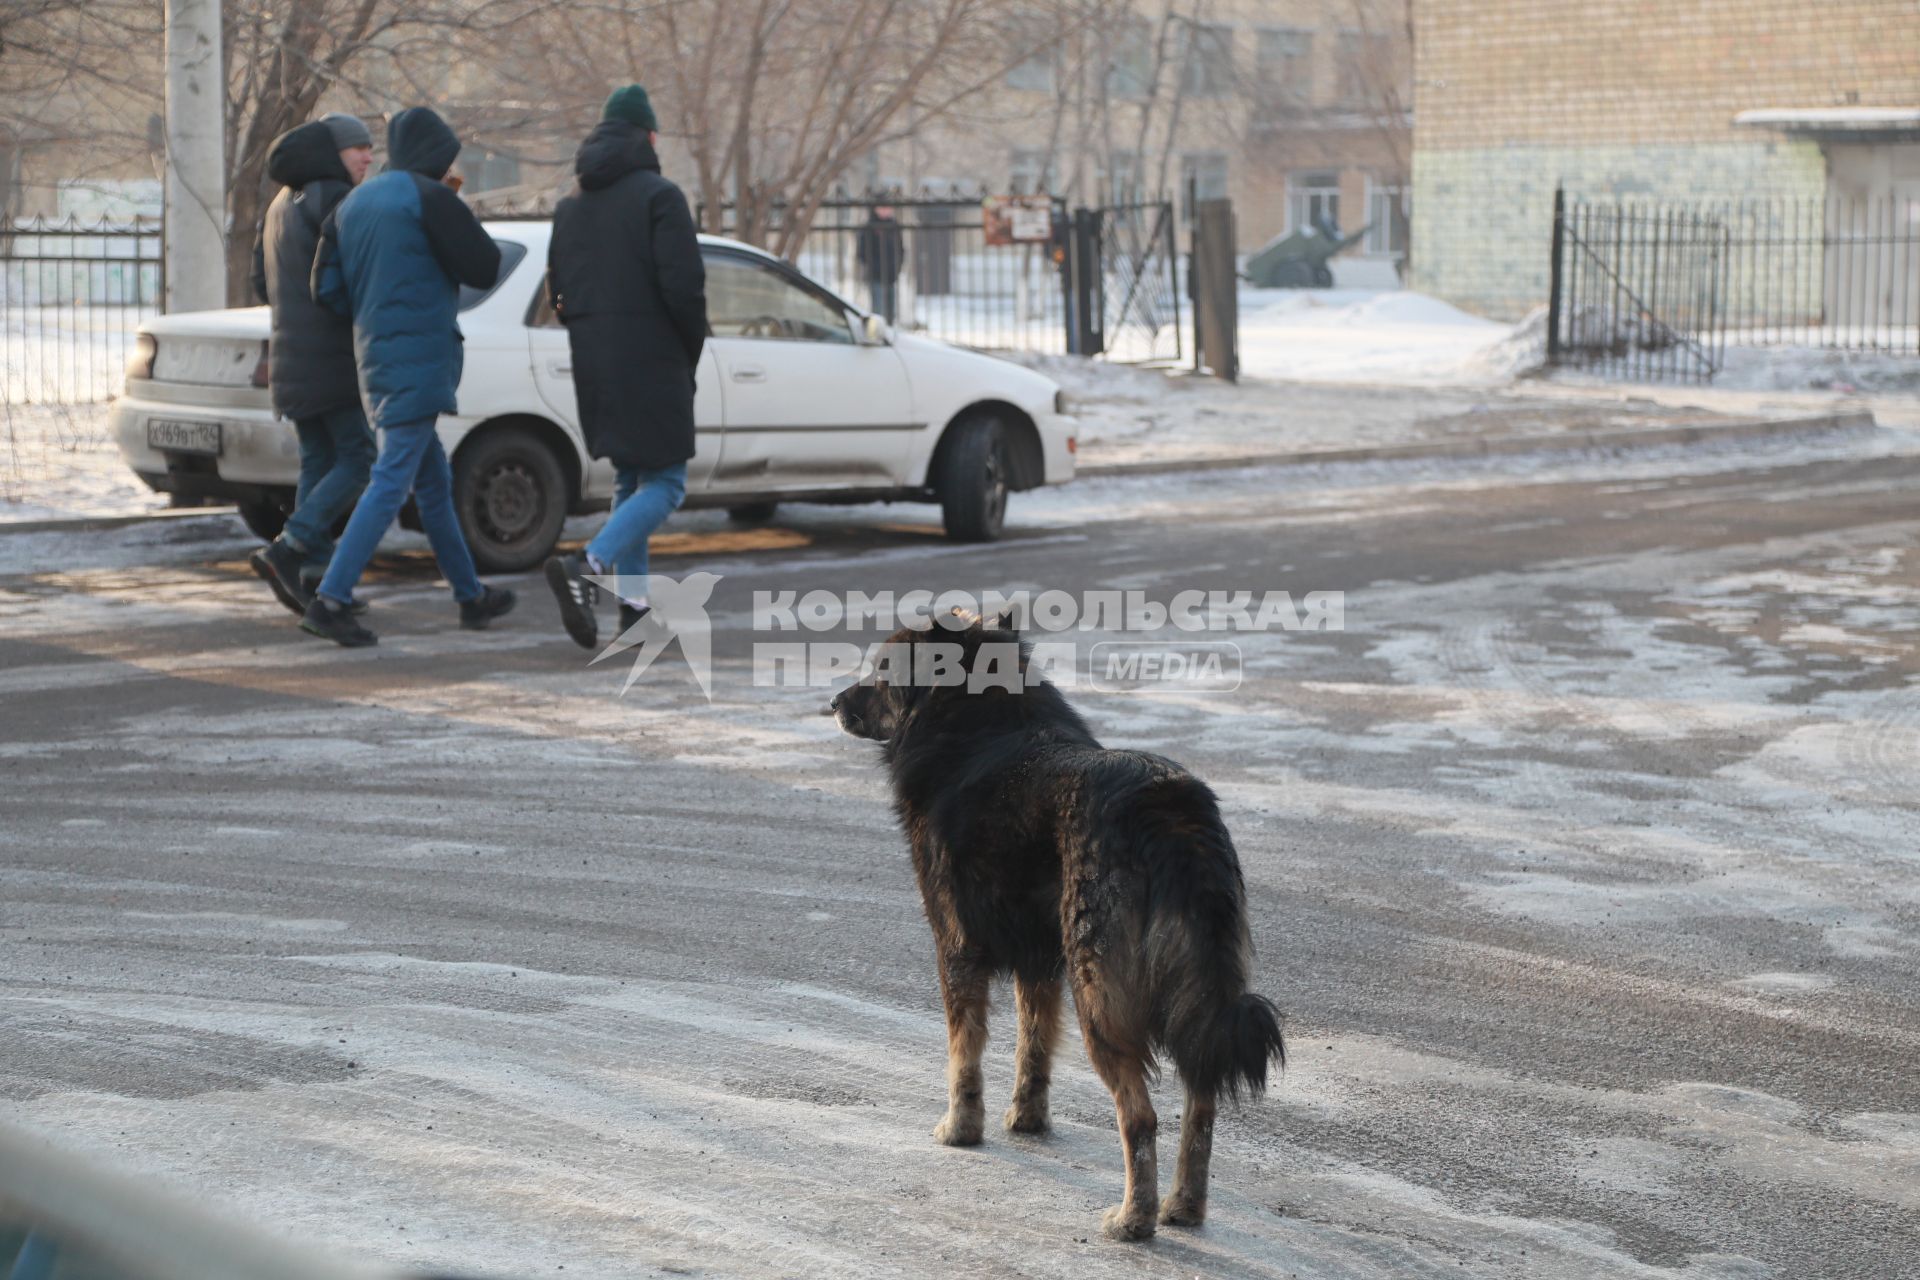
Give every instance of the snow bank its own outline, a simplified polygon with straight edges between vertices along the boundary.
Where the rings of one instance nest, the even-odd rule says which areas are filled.
[[[1242,290],[1240,339],[1242,371],[1248,376],[1296,381],[1469,385],[1510,380],[1511,376],[1489,373],[1502,362],[1487,363],[1487,352],[1513,335],[1514,327],[1473,316],[1440,300],[1407,290],[1381,292],[1349,291]]]

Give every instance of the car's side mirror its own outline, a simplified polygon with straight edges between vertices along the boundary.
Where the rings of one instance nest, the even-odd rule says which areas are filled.
[[[876,346],[890,345],[892,340],[892,330],[885,320],[878,316],[868,315],[864,319],[861,331],[863,345]]]

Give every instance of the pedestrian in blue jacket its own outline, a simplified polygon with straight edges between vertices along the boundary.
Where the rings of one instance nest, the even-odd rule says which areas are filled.
[[[497,245],[445,180],[461,147],[455,133],[431,108],[401,110],[388,124],[386,171],[362,184],[338,204],[324,225],[313,271],[313,297],[351,318],[361,398],[372,425],[383,433],[382,448],[367,485],[303,619],[303,630],[347,646],[373,645],[378,638],[349,611],[355,585],[410,493],[441,570],[453,588],[462,628],[481,629],[515,605],[513,592],[482,584],[455,514],[451,468],[434,426],[438,415],[456,413],[456,391],[462,371],[462,338],[457,321],[460,285],[489,289],[497,279],[500,257]]]

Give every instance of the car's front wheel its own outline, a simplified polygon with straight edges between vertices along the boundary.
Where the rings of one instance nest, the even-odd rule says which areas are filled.
[[[942,506],[944,527],[950,539],[966,542],[992,541],[1001,536],[1009,491],[1006,433],[999,419],[982,415],[957,424],[942,466],[937,490]]]
[[[478,569],[488,573],[521,572],[542,563],[557,542],[569,505],[565,471],[550,447],[533,432],[521,427],[498,427],[462,445],[455,462],[455,500],[459,521]]]

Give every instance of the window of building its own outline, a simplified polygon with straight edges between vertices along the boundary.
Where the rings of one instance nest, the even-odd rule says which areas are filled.
[[[1231,91],[1233,78],[1232,40],[1234,30],[1229,26],[1192,23],[1182,28],[1183,92],[1192,97],[1219,97]]]
[[[1012,89],[1051,94],[1056,91],[1056,70],[1059,48],[1052,24],[1041,21],[1014,22],[1008,36],[1010,59],[1018,59],[1006,73],[1005,84]]]
[[[1107,92],[1111,97],[1126,99],[1144,98],[1151,93],[1154,69],[1153,32],[1148,23],[1137,20],[1127,20],[1120,25],[1112,40],[1107,80]]]
[[[1144,185],[1144,168],[1141,155],[1136,152],[1115,151],[1096,158],[1097,178],[1101,195],[1110,203],[1122,205],[1134,203],[1141,199]]]
[[[1403,259],[1407,252],[1410,228],[1410,189],[1400,185],[1381,185],[1370,180],[1368,192],[1368,230],[1365,245],[1367,254]]]
[[[1256,67],[1258,87],[1267,101],[1303,104],[1311,101],[1313,86],[1312,62],[1313,32],[1305,30],[1270,28],[1257,32]]]
[[[1043,150],[1015,148],[1010,154],[1009,177],[1009,189],[1011,194],[1051,194],[1057,185],[1058,174],[1053,154]]]
[[[1339,175],[1335,172],[1314,171],[1290,175],[1288,182],[1289,231],[1325,227],[1336,230],[1340,227],[1339,206]]]
[[[1181,181],[1180,196],[1183,218],[1190,222],[1194,215],[1193,205],[1195,201],[1226,198],[1229,193],[1228,166],[1227,155],[1219,152],[1184,153],[1181,158]]]
[[[1393,42],[1389,36],[1357,31],[1343,31],[1339,37],[1336,65],[1336,98],[1343,105],[1351,106],[1381,104],[1399,89]]]

